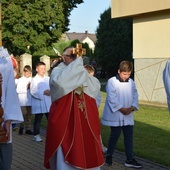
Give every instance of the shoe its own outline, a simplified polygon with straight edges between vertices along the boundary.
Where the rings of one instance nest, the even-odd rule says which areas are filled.
[[[33,135],[33,132],[31,130],[27,130],[26,129],[25,134],[32,135]]]
[[[21,135],[23,134],[23,128],[20,127],[19,130],[18,134],[19,132],[19,135]]]
[[[112,166],[113,162],[112,164],[112,155],[107,155],[106,158],[105,164],[108,166]]]
[[[129,161],[126,161],[124,165],[125,167],[134,168],[138,169],[144,167],[134,159],[133,159]]]
[[[35,136],[34,136],[33,140],[36,142],[42,142],[42,140],[39,134]]]
[[[107,148],[104,146],[102,146],[102,151],[105,156],[107,153]]]
[[[19,127],[15,124],[12,125],[12,130],[14,131],[18,131],[19,129]]]

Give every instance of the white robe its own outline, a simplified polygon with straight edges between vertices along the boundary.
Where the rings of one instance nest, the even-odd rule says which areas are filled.
[[[31,83],[32,78],[30,77],[28,78],[24,76],[18,79],[18,81],[16,91],[17,91],[20,104],[20,106],[31,106],[31,96],[30,89],[27,89],[27,86],[30,81]]]
[[[0,47],[0,73],[1,73],[3,77],[2,90],[2,106],[4,110],[4,120],[12,120],[12,123],[18,123],[23,122],[23,118],[19,102],[16,91],[14,78],[12,62],[10,56],[7,51],[7,50],[2,47]],[[11,132],[11,141],[9,142],[12,142],[12,129]]]
[[[62,149],[60,146],[57,151],[51,159],[50,162],[50,170],[78,170],[78,169],[66,163],[65,164],[64,158],[63,151],[62,153]],[[100,167],[95,168],[85,169],[86,170],[100,170]]]
[[[131,79],[130,78],[128,82],[121,82],[115,77],[113,77],[108,80],[106,88],[107,95],[103,113],[102,120],[102,124],[108,126],[119,126],[134,125],[134,123],[133,112],[132,112],[128,115],[124,115],[118,110],[123,107],[127,108],[133,106],[137,109],[138,109],[138,95],[136,87],[134,81]]]
[[[40,77],[37,73],[36,76],[32,79],[30,87],[30,90],[32,97],[31,101],[32,105],[31,103],[32,109],[32,114],[47,113],[49,112],[51,104],[51,97],[46,95],[44,95],[44,91],[46,90],[50,90],[49,83],[49,78],[48,76]]]
[[[77,58],[67,66],[62,62],[56,67],[53,70],[50,77],[50,83],[52,102],[66,95],[70,92],[76,89],[77,89],[77,93],[79,93],[78,87],[82,87],[84,92],[85,93],[93,98],[97,100],[97,99],[99,96],[100,86],[100,82],[94,77],[89,74],[83,66],[83,61],[81,57],[79,57]]]

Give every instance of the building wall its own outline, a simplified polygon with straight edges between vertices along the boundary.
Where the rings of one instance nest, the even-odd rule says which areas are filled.
[[[163,59],[154,58],[150,59],[148,58],[146,59],[138,58],[134,60],[135,72],[135,81],[136,85],[139,95],[139,101],[142,103],[158,103],[164,105],[166,105],[167,101],[166,100],[166,95],[163,83],[163,81],[162,77],[164,68],[167,61],[167,59],[161,58]]]
[[[94,42],[89,38],[88,37],[86,38],[81,42],[86,43],[87,43],[92,50],[94,50],[95,46]]]
[[[170,1],[154,0],[111,0],[112,18],[123,17],[129,17],[129,16],[133,17],[133,55],[135,66],[135,80],[139,95],[140,102],[149,103],[157,103],[161,104],[166,105],[166,95],[163,83],[163,70],[165,67],[166,62],[170,57],[170,49],[169,51],[170,43]]]
[[[159,13],[154,13],[145,15],[137,16],[133,18],[133,52],[134,58],[170,58],[170,31],[170,16],[169,12],[165,11],[163,13],[163,11]]]
[[[111,0],[111,9],[112,18],[124,17],[131,16],[139,15],[141,14],[153,12],[157,11],[166,10],[170,9],[170,1],[166,0]]]
[[[169,51],[170,43],[170,16],[166,11],[162,11],[158,13],[147,14],[139,16],[135,16],[133,19],[133,57],[135,60],[135,80],[139,94],[139,100],[143,102],[154,102],[166,105],[166,95],[162,79],[163,70],[165,67],[166,62],[170,56],[170,49]]]
[[[66,33],[65,40],[65,41],[69,41],[70,40],[67,35]]]

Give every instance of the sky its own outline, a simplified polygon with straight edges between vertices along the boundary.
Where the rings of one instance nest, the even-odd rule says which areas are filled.
[[[95,33],[96,29],[98,26],[99,25],[98,20],[100,19],[100,15],[106,10],[109,8],[111,3],[110,0],[84,0],[84,3],[77,5],[77,8],[74,8],[71,13],[71,16],[69,17],[70,21],[69,31],[67,32],[72,32],[83,33],[86,31],[88,31],[88,33]]]

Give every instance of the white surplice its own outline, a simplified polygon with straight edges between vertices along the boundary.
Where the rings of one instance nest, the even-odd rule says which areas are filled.
[[[23,122],[23,118],[19,102],[15,87],[14,74],[12,63],[10,56],[7,50],[2,47],[0,47],[0,73],[1,73],[3,77],[2,90],[2,106],[4,110],[4,120],[12,120],[12,123],[19,123]],[[11,141],[9,142],[12,142],[12,129],[11,132]]]
[[[20,104],[20,106],[31,106],[31,96],[30,89],[27,89],[27,86],[30,81],[31,83],[32,77],[27,78],[27,77],[24,76],[18,79],[18,81],[16,91],[17,91]]]
[[[137,90],[135,84],[133,80],[129,78],[128,82],[121,82],[115,77],[113,77],[108,80],[106,88],[107,95],[103,113],[102,120],[102,124],[108,126],[121,126],[134,125],[134,123],[133,112],[132,112],[128,115],[124,115],[118,110],[123,107],[127,108],[133,106],[138,110],[138,95]]]
[[[50,90],[49,83],[49,78],[48,76],[40,77],[37,73],[36,76],[33,78],[32,79],[30,87],[30,91],[32,96],[31,102],[32,108],[32,114],[47,113],[48,113],[51,105],[51,97],[46,95],[44,95],[44,91],[46,90]]]
[[[53,70],[50,77],[50,83],[52,102],[66,95],[79,87],[83,88],[83,92],[93,98],[96,99],[99,97],[100,86],[100,82],[94,77],[89,74],[83,66],[83,61],[81,57],[79,57],[77,58],[67,66],[62,62],[55,68]]]

